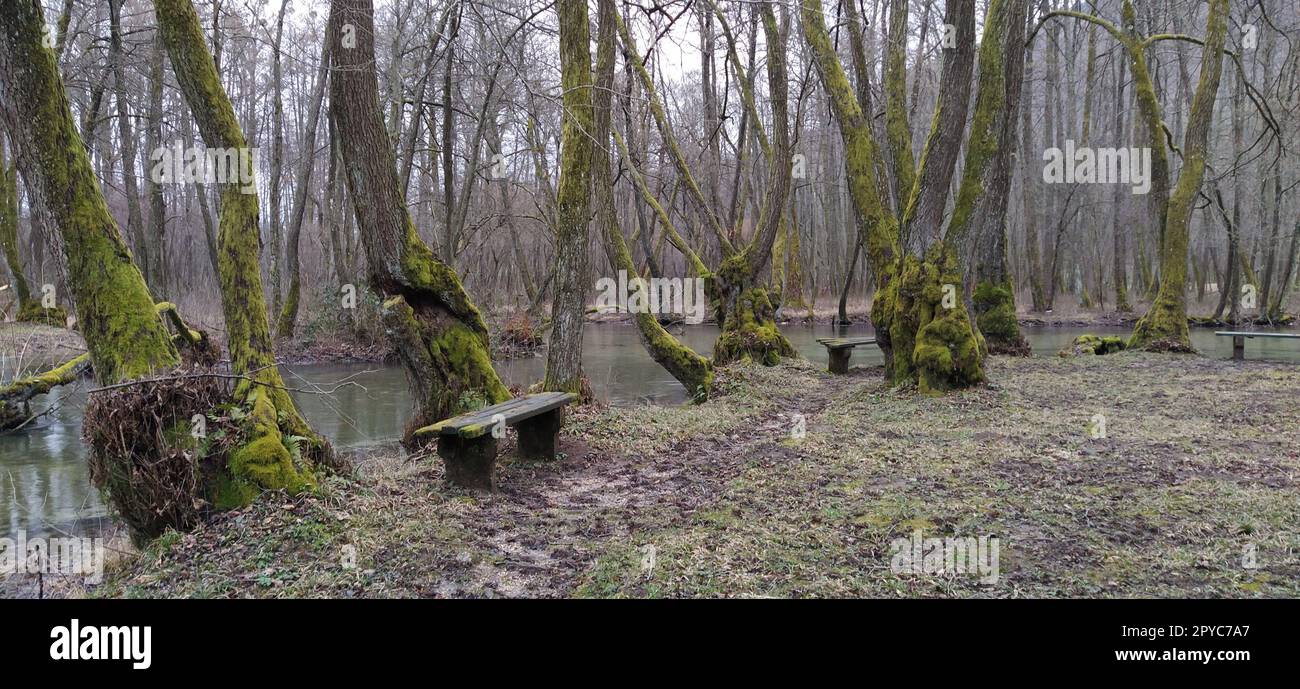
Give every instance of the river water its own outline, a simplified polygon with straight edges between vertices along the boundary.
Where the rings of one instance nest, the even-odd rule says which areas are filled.
[[[81,436],[81,419],[85,402],[84,385],[53,393],[58,408],[23,432],[0,437],[0,535],[16,534],[22,528],[32,537],[60,531],[79,532],[93,531],[105,516],[105,508],[89,479]],[[361,451],[393,442],[401,433],[412,405],[401,367],[378,364],[316,364],[281,368],[288,387],[308,389],[317,385],[331,394],[294,394],[305,417],[340,450]],[[612,405],[673,404],[687,400],[686,391],[646,354],[631,324],[596,324],[585,328],[584,367],[598,397]],[[815,338],[834,335],[870,336],[870,328],[863,326],[838,329],[828,325],[795,326],[782,329],[802,355],[814,361],[825,362],[826,354]],[[1052,356],[1083,332],[1128,335],[1128,329],[1043,327],[1024,329],[1036,356]],[[543,376],[545,360],[542,356],[499,362],[496,367],[506,383],[525,387]],[[1257,339],[1246,341],[1246,358],[1300,362],[1300,348],[1295,341]],[[1208,329],[1192,330],[1193,345],[1206,357],[1230,358],[1231,338],[1217,337]],[[707,356],[718,333],[716,326],[687,326],[678,337],[697,351]],[[851,364],[880,364],[882,355],[877,348],[855,349]],[[44,407],[49,401],[37,397],[33,408]],[[344,379],[357,384],[339,387]]]

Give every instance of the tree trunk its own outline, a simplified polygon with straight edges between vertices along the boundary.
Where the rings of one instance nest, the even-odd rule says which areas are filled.
[[[152,243],[151,257],[154,262],[149,272],[153,279],[152,287],[155,298],[166,298],[168,277],[167,253],[165,243],[166,217],[166,205],[162,185],[151,173],[146,183],[146,194],[149,200],[149,235],[146,240]],[[147,125],[146,148],[151,154],[162,146],[162,132],[165,48],[162,43],[161,32],[155,32],[150,63],[149,87],[150,105]]]
[[[1201,74],[1192,106],[1184,141],[1183,170],[1169,198],[1160,254],[1160,285],[1155,302],[1137,325],[1130,342],[1130,347],[1149,347],[1155,345],[1185,349],[1191,349],[1186,310],[1186,272],[1190,218],[1204,174],[1208,135],[1221,74],[1228,13],[1228,0],[1211,0],[1201,64]],[[1157,125],[1151,132],[1155,144],[1163,149],[1163,143],[1159,140],[1161,133]],[[1140,94],[1149,89],[1149,81],[1146,85],[1139,83]],[[1131,4],[1125,0],[1126,14],[1131,15]],[[1153,184],[1152,193],[1158,192]]]
[[[955,249],[966,224],[955,220],[970,215],[986,160],[976,159],[975,169],[967,168],[953,217],[957,231],[947,238],[939,228],[963,132],[974,59],[974,1],[949,0],[943,21],[957,28],[955,47],[946,52],[937,114],[914,186],[905,205],[903,230],[882,202],[876,170],[878,157],[869,126],[828,35],[820,7],[815,3],[802,4],[803,30],[839,124],[846,151],[845,156],[850,195],[857,212],[861,236],[879,286],[871,309],[879,343],[885,352],[888,378],[897,385],[914,381],[923,393],[938,393],[983,382],[983,348],[959,289],[963,283],[963,272]],[[997,121],[1002,103],[991,95],[975,115],[976,132],[988,132],[988,122]],[[993,75],[1002,69],[1002,49],[991,45],[981,48],[980,73]],[[889,96],[885,107],[906,110],[906,101]],[[990,7],[990,16],[1000,16],[1002,0],[996,0]],[[995,34],[986,27],[986,40]]]
[[[612,130],[612,90],[615,53],[615,15],[614,0],[598,0],[598,29],[596,75],[596,87],[593,94],[593,135],[595,142],[592,161],[595,207],[595,221],[600,230],[607,257],[614,269],[626,271],[629,276],[638,275],[615,214],[612,163],[609,141]],[[632,315],[643,345],[652,358],[681,383],[691,397],[699,401],[707,398],[712,384],[712,367],[710,361],[679,342],[665,330],[652,313],[642,310]],[[668,223],[660,205],[646,192],[648,204],[657,211],[660,222]],[[626,155],[634,181],[643,184],[630,157]],[[664,234],[677,235],[671,224],[665,224]],[[697,256],[694,262],[703,270]],[[684,254],[690,251],[683,242]]]
[[[109,384],[146,375],[155,370],[170,368],[179,362],[178,353],[158,316],[141,272],[136,267],[100,191],[85,148],[75,126],[53,52],[43,45],[44,13],[37,0],[0,0],[0,112],[5,118],[31,202],[46,207],[59,232],[57,243],[66,265],[81,334],[85,339],[97,380]]]
[[[330,62],[329,42],[322,43],[320,59],[310,100],[307,121],[300,150],[301,161],[298,168],[285,253],[288,288],[279,316],[276,335],[281,338],[291,338],[294,334],[300,299],[301,284],[299,247],[309,184],[315,164],[315,143]]]
[[[396,341],[418,408],[406,436],[409,444],[411,431],[473,407],[505,401],[511,396],[491,366],[486,325],[464,290],[454,270],[435,257],[416,232],[400,190],[394,152],[382,119],[374,63],[373,6],[371,0],[338,0],[331,5],[327,37],[335,66],[330,81],[331,116],[335,121],[345,161],[345,171],[373,287],[386,297],[383,321]]]
[[[979,81],[980,95],[976,105],[977,127],[982,109],[985,113],[997,106],[985,99],[1004,98],[1003,107],[982,137],[972,136],[968,146],[966,170],[977,169],[981,164],[974,156],[992,156],[972,221],[975,227],[976,263],[973,273],[975,286],[973,303],[976,322],[985,340],[990,353],[1028,356],[1032,351],[1019,329],[1015,299],[1015,289],[1007,262],[1007,238],[1006,217],[1011,183],[1012,159],[1016,147],[1024,62],[1024,37],[1028,0],[1009,0],[1000,16],[989,14],[981,49],[1003,50],[1003,74],[982,73]],[[989,67],[997,67],[990,57],[987,61]],[[954,217],[953,228],[959,227],[959,219]],[[981,55],[981,69],[987,62]]]
[[[1113,277],[1115,292],[1116,311],[1122,313],[1133,311],[1128,299],[1127,284],[1128,279],[1127,268],[1127,236],[1131,229],[1120,222],[1120,210],[1122,205],[1123,191],[1122,184],[1114,187],[1112,199],[1113,269]],[[1123,65],[1117,62],[1116,71],[1117,93],[1115,111],[1115,121],[1116,143],[1121,146],[1125,145],[1126,139],[1124,123],[1125,99],[1125,80],[1123,76]]]
[[[19,243],[19,210],[17,184],[17,161],[7,161],[2,139],[0,139],[0,243],[11,277],[10,284],[14,289],[19,315],[28,310],[32,303],[30,290],[23,268]]]
[[[582,388],[582,368],[581,363],[585,297],[588,285],[588,237],[593,143],[589,133],[593,129],[591,60],[589,50],[590,36],[586,0],[559,0],[557,7],[559,28],[563,113],[561,154],[556,223],[555,291],[552,306],[552,324],[543,390],[580,393]]]
[[[135,135],[131,125],[125,77],[125,57],[122,51],[120,17],[125,0],[109,0],[110,18],[110,48],[109,55],[114,75],[114,91],[118,120],[118,130],[122,153],[122,169],[124,188],[128,211],[128,233],[135,247],[135,252],[139,257],[139,264],[147,284],[154,286],[155,279],[150,272],[149,246],[144,231],[136,171],[136,152]]]
[[[1025,73],[1022,83],[1024,104],[1021,110],[1021,157],[1023,217],[1025,224],[1025,247],[1032,312],[1042,312],[1047,309],[1043,281],[1039,227],[1038,185],[1042,177],[1035,172],[1034,157],[1027,153],[1033,150],[1032,83],[1032,53],[1027,51]]]
[[[281,259],[283,242],[281,209],[284,142],[281,49],[285,15],[290,4],[289,0],[283,0],[278,13],[272,49],[272,133],[269,194],[269,218],[270,268],[269,272],[271,297],[270,313],[279,314],[281,307]],[[306,189],[306,180],[299,178],[295,183],[297,189]],[[299,153],[310,161],[309,149],[305,149]]]
[[[232,373],[245,377],[235,385],[234,397],[247,407],[247,439],[230,456],[226,464],[232,481],[224,485],[215,502],[220,506],[245,504],[255,497],[260,489],[301,491],[315,484],[309,468],[295,465],[293,437],[301,438],[306,446],[301,456],[310,465],[332,461],[332,450],[325,439],[317,435],[300,415],[281,378],[275,360],[259,266],[260,240],[258,198],[255,191],[248,148],[207,46],[197,13],[189,0],[155,0],[157,20],[179,87],[189,104],[206,147],[239,152],[239,178],[219,180],[221,203],[219,215],[218,262],[222,303]]]

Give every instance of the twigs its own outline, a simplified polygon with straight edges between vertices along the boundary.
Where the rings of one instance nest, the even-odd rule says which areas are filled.
[[[251,370],[243,375],[218,373],[214,372],[191,373],[182,375],[145,378],[128,381],[88,390],[88,395],[118,389],[146,384],[168,382],[191,379],[212,379],[239,380],[274,389],[311,394],[331,394],[344,387],[354,387],[365,388],[351,379],[357,376],[376,371],[371,370],[358,372],[340,381],[333,388],[325,389],[313,385],[313,389],[297,388],[267,383],[255,378],[255,374],[263,370],[278,367],[281,363],[274,363]]]

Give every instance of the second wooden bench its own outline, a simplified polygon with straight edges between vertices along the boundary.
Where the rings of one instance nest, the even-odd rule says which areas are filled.
[[[850,356],[853,348],[860,346],[876,345],[876,338],[861,337],[857,338],[818,338],[817,341],[827,348],[829,363],[828,368],[831,373],[844,374],[848,372]]]
[[[1223,337],[1232,336],[1233,348],[1232,360],[1244,360],[1244,353],[1245,339],[1250,338],[1275,338],[1300,340],[1300,334],[1270,332],[1248,331],[1216,331],[1214,335]]]

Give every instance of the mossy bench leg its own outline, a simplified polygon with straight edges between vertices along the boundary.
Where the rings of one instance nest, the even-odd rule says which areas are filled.
[[[472,490],[489,491],[495,490],[495,461],[497,453],[497,440],[489,433],[477,438],[467,439],[449,435],[440,436],[438,443],[438,454],[445,462],[447,482],[455,486]]]
[[[517,424],[519,456],[527,460],[551,461],[555,459],[556,439],[563,422],[563,407],[525,420]]]
[[[837,349],[828,349],[829,359],[829,372],[837,374],[848,374],[850,357],[852,350],[851,348],[839,348]]]
[[[1244,346],[1245,338],[1241,336],[1233,336],[1233,360],[1244,360]]]

